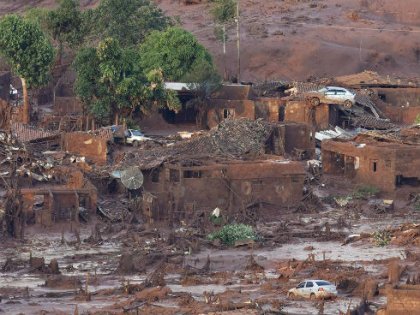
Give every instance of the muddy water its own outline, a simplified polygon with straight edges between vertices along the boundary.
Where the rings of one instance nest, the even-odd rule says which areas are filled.
[[[83,287],[88,273],[92,275],[96,274],[99,279],[98,284],[89,286],[89,291],[93,294],[99,290],[118,287],[121,285],[121,279],[110,274],[117,268],[121,244],[114,240],[97,245],[85,244],[76,244],[74,236],[69,233],[64,234],[66,242],[62,245],[61,238],[61,233],[37,233],[27,235],[24,244],[0,244],[0,267],[9,258],[25,267],[14,272],[0,273],[0,295],[2,299],[0,309],[6,314],[36,314],[43,310],[59,314],[68,314],[73,312],[77,303],[80,312],[111,305],[115,301],[99,298],[89,302],[75,301],[74,297],[79,288],[78,287],[67,289],[48,288],[44,286],[47,276],[43,274],[29,273],[28,264],[30,256],[44,258],[47,265],[52,259],[57,259],[62,275],[81,277]],[[83,230],[80,236],[82,240],[89,236],[89,230]]]
[[[93,275],[96,271],[97,281],[89,285],[89,290],[92,294],[92,300],[88,302],[74,299],[79,288],[56,289],[44,287],[46,275],[29,273],[27,268],[14,272],[0,273],[0,294],[2,298],[0,308],[6,314],[36,314],[44,310],[58,314],[68,314],[73,312],[77,303],[80,313],[97,310],[126,300],[128,296],[121,295],[109,297],[94,294],[101,290],[119,288],[123,280],[129,280],[131,284],[141,283],[147,275],[118,276],[114,274],[121,252],[121,243],[115,239],[105,240],[101,245],[74,244],[71,234],[64,235],[68,243],[61,244],[61,233],[31,235],[24,244],[13,247],[1,244],[0,266],[9,258],[28,262],[31,252],[34,257],[44,257],[47,264],[52,259],[57,259],[63,275],[79,276],[84,286],[87,273]],[[342,261],[343,265],[350,264],[360,264],[371,274],[378,272],[378,267],[365,262],[394,257],[403,257],[403,248],[395,247],[379,248],[369,244],[341,246],[340,242],[320,242],[298,241],[293,244],[289,244],[273,248],[253,250],[233,249],[222,250],[204,249],[198,254],[185,257],[185,263],[200,268],[205,264],[209,254],[211,261],[211,271],[231,271],[229,278],[229,285],[215,284],[206,284],[182,286],[180,274],[168,274],[165,278],[169,288],[174,292],[190,293],[198,301],[204,301],[204,292],[223,293],[228,290],[241,291],[244,296],[253,300],[267,297],[267,292],[261,292],[258,284],[244,284],[236,272],[244,269],[252,253],[257,262],[267,268],[262,278],[277,279],[279,275],[274,267],[277,262],[292,259],[305,260],[310,252],[303,249],[308,246],[314,246],[313,252],[317,261],[323,259],[324,254],[327,259]],[[317,313],[315,303],[308,301],[289,301],[284,294],[271,292],[268,298],[286,303],[286,311],[292,314]],[[355,306],[357,301],[344,296],[335,301],[324,303],[325,314],[337,314],[339,310],[346,310],[351,302]],[[175,307],[170,300],[165,300],[161,306],[171,308]],[[84,230],[80,238],[85,239],[90,232]],[[70,265],[72,269],[65,269]]]
[[[350,244],[342,247],[340,242],[299,242],[292,244],[288,244],[271,249],[254,250],[253,252],[245,250],[237,250],[233,249],[223,250],[202,250],[199,254],[186,257],[186,263],[193,265],[198,263],[204,265],[208,255],[211,257],[211,269],[215,271],[233,271],[242,268],[246,265],[250,255],[253,254],[257,262],[265,267],[269,267],[273,261],[283,261],[292,259],[303,260],[307,259],[310,253],[314,254],[316,260],[323,260],[324,254],[326,259],[347,262],[361,262],[392,258],[395,257],[405,258],[404,253],[404,248],[395,246],[389,246],[385,248],[373,246],[369,244],[355,245]],[[315,247],[313,251],[303,250],[309,246]]]

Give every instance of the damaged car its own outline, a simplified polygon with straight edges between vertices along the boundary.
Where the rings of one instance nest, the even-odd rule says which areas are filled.
[[[318,299],[322,299],[333,298],[337,296],[337,290],[336,286],[329,282],[324,280],[305,280],[297,285],[296,287],[289,290],[287,294],[289,298],[301,297],[306,298],[310,298],[311,300]]]
[[[346,89],[341,87],[328,86],[315,91],[307,92],[305,97],[313,106],[317,106],[322,103],[329,104],[333,104],[342,105],[347,108],[351,108],[355,103],[355,98],[356,94]]]

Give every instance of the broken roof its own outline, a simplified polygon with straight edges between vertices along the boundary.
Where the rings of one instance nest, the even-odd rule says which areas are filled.
[[[13,135],[21,142],[28,142],[37,139],[51,137],[59,134],[57,133],[59,132],[53,132],[44,130],[19,123],[12,123],[11,130]]]
[[[252,155],[259,155],[264,153],[265,145],[275,126],[260,119],[258,120],[238,119],[234,120],[226,119],[217,128],[204,135],[185,141],[179,142],[169,146],[148,150],[143,150],[127,154],[115,169],[119,169],[134,165],[138,166],[142,169],[151,169],[159,166],[163,163],[172,159],[198,157],[216,157],[216,156],[234,159],[247,154]]]
[[[382,86],[405,87],[416,87],[420,86],[419,78],[412,78],[410,79],[387,75],[385,76],[380,75],[376,72],[370,71],[365,71],[355,74],[347,75],[334,78],[337,83],[342,84],[347,86],[360,87],[368,86],[372,87],[377,86]]]
[[[384,131],[367,131],[360,134],[356,136],[354,140],[358,142],[365,141],[366,139],[370,139],[381,142],[392,143],[404,144],[409,145],[420,145],[420,125],[415,125],[405,128],[396,128]]]

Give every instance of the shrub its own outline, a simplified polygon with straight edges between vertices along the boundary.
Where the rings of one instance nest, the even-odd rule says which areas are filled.
[[[391,240],[391,236],[390,232],[385,230],[380,230],[382,231],[377,231],[373,233],[373,237],[376,245],[379,246],[383,247],[384,246],[389,245],[389,244]]]
[[[210,216],[210,220],[214,225],[218,226],[222,225],[223,221],[223,220],[222,216],[218,216],[212,215]]]
[[[420,114],[417,114],[416,118],[415,119],[414,124],[419,125],[420,123]]]
[[[358,187],[357,187],[353,193],[353,198],[358,199],[366,199],[372,197],[373,197],[379,193],[380,191],[379,189],[373,186],[367,185],[363,185]]]
[[[219,239],[223,244],[230,245],[234,245],[235,242],[239,240],[251,239],[254,240],[256,239],[256,235],[251,226],[243,224],[230,224],[224,226],[219,230],[215,232],[208,235],[208,239],[211,240]]]

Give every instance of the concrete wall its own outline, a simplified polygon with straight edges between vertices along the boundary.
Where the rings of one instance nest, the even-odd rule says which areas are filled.
[[[280,114],[282,106],[284,112],[285,101],[278,98],[259,98],[255,100],[255,119],[262,118],[270,122],[275,122],[284,121],[284,116],[282,121],[281,118]]]
[[[74,132],[72,133],[64,133],[62,140],[62,146],[64,150],[70,153],[86,157],[87,158],[100,165],[106,164],[107,158],[107,139],[87,133],[79,132]]]
[[[416,118],[420,113],[420,88],[377,88],[373,90],[375,90],[378,94],[387,104],[383,103],[378,104],[380,108],[388,118],[390,118],[392,122],[406,124],[413,124]]]
[[[285,152],[289,154],[294,154],[295,149],[306,151],[307,155],[306,158],[310,159],[314,157],[315,153],[315,143],[314,132],[310,126],[306,124],[294,123],[285,123],[285,130],[284,139]]]
[[[390,104],[396,107],[420,107],[420,88],[378,88],[374,89],[378,94],[385,102]]]
[[[414,123],[418,115],[420,115],[420,106],[410,107],[396,107],[388,105],[383,104],[379,107],[383,112],[392,122],[402,124],[407,124],[409,125]]]
[[[157,182],[153,182],[153,177],[150,171],[145,172],[144,189],[157,197],[155,206],[153,210],[155,213],[163,209],[168,212],[173,209],[175,219],[192,218],[194,210],[212,210],[217,207],[226,211],[239,209],[252,203],[259,202],[272,204],[279,207],[292,205],[301,200],[305,174],[303,164],[299,162],[285,161],[270,161],[236,162],[232,161],[225,164],[215,164],[207,166],[184,167],[166,166],[161,168]],[[171,181],[170,172],[178,172],[179,181]],[[199,172],[199,178],[189,178],[189,171]],[[153,219],[162,219],[155,215]],[[166,213],[162,217],[169,217]]]
[[[335,123],[330,121],[330,106],[327,104],[321,104],[318,106],[314,107],[309,104],[305,101],[290,101],[286,103],[285,114],[285,122],[294,122],[305,123],[313,126],[317,130],[322,130],[329,129],[330,123],[335,124]]]
[[[229,118],[235,119],[238,118],[244,118],[255,119],[255,105],[254,101],[250,100],[232,100],[212,99],[210,102],[210,108],[207,113],[207,124],[210,129],[216,126],[225,119],[225,110],[229,111]]]
[[[404,288],[388,289],[387,296],[387,300],[386,315],[405,315],[409,314],[416,315],[420,315],[420,286],[407,286]]]

